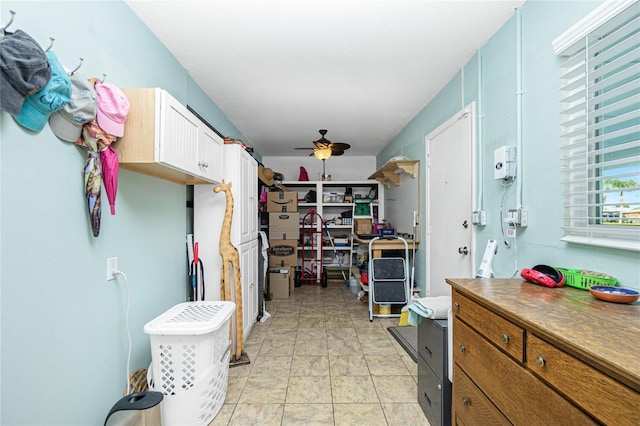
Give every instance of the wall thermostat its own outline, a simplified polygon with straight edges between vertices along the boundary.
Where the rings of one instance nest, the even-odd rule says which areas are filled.
[[[506,180],[516,178],[516,146],[502,146],[494,151],[494,178],[500,180]]]

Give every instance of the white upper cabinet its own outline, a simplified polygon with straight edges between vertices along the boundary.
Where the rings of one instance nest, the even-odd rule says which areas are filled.
[[[125,135],[118,139],[114,146],[118,154],[121,167],[183,184],[214,183],[220,182],[222,174],[222,150],[223,140],[197,117],[167,92],[158,88],[148,89],[122,89],[129,99],[131,106],[125,128]]]

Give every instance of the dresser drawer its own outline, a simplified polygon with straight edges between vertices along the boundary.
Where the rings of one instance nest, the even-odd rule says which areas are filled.
[[[549,426],[558,423],[559,419],[566,425],[581,425],[596,424],[588,416],[574,405],[537,378],[530,372],[498,349],[456,317],[454,317],[453,332],[454,330],[453,349],[454,361],[475,383],[512,424]]]
[[[418,326],[418,353],[435,373],[441,381],[447,376],[447,320],[439,320],[423,319]]]
[[[527,340],[527,365],[530,370],[555,388],[561,393],[567,395],[578,405],[597,419],[607,425],[623,425],[638,421],[638,407],[640,407],[640,394],[618,382],[587,364],[541,339],[535,335],[529,334]]]
[[[418,402],[430,424],[434,426],[449,426],[451,423],[451,384],[448,379],[442,382],[420,357],[418,360]]]
[[[457,418],[457,424],[463,423],[466,426],[473,426],[510,425],[509,421],[503,416],[500,412],[484,395],[471,380],[458,366],[454,366],[454,377],[452,401],[453,409]]]
[[[488,340],[520,362],[524,362],[524,330],[520,327],[503,318],[454,290],[452,293],[452,303],[454,315],[474,328]]]

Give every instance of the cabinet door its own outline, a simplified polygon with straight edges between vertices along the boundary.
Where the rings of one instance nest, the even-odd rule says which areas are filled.
[[[240,234],[240,242],[243,243],[257,238],[258,227],[257,178],[257,163],[248,153],[242,152],[240,163],[241,171],[241,186],[240,195],[242,202],[242,208],[240,216],[241,225]]]
[[[156,147],[158,162],[198,176],[200,172],[197,165],[199,128],[202,124],[199,119],[165,91],[162,91],[161,114],[158,142]]]
[[[258,296],[257,292],[258,286],[258,268],[257,264],[258,260],[258,241],[256,240],[240,245],[240,257],[243,309],[243,328],[245,343],[257,318],[258,310]]]
[[[199,128],[198,147],[198,160],[197,165],[201,176],[215,182],[221,182],[223,170],[222,169],[222,153],[223,139],[207,126],[200,122]]]

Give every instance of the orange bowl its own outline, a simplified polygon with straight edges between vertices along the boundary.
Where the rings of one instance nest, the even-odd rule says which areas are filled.
[[[591,286],[588,291],[595,297],[601,300],[616,303],[634,303],[640,296],[640,292],[634,290],[610,286]]]

